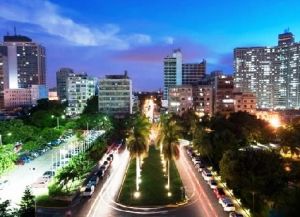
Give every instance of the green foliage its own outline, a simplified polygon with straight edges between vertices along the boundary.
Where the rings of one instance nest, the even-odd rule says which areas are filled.
[[[80,154],[72,158],[70,162],[64,167],[57,172],[54,178],[54,182],[48,187],[50,197],[51,196],[58,196],[67,195],[71,193],[79,187],[85,178],[86,177],[93,167],[95,162],[88,158],[87,154],[83,153]]]
[[[11,205],[9,200],[4,200],[6,201],[0,202],[0,216],[3,217],[15,217],[16,215],[16,211],[11,209],[10,206]]]
[[[279,138],[281,142],[281,144],[289,150],[290,150],[292,154],[299,152],[297,149],[300,148],[300,143],[299,145],[300,137],[300,121],[298,120],[296,120],[284,127],[282,127],[278,130]]]
[[[149,120],[144,116],[140,114],[137,114],[137,115],[133,117],[131,124],[132,127],[129,133],[129,135],[126,142],[127,142],[127,146],[131,156],[140,156],[146,152],[148,148],[148,140],[150,132],[150,128],[151,126]]]
[[[98,112],[98,96],[93,96],[91,97],[87,100],[87,104],[85,108],[84,109],[83,114],[97,114]]]
[[[285,185],[285,178],[283,167],[283,163],[279,155],[269,151],[247,149],[244,151],[227,151],[220,162],[220,174],[230,187],[238,194],[248,207],[252,207],[252,197],[254,194],[256,202],[253,210],[258,213],[262,211],[263,205],[266,201],[274,201],[274,198],[281,192]]]
[[[178,158],[179,156],[179,146],[178,148],[179,142],[179,138],[181,137],[182,129],[177,122],[176,118],[173,117],[175,116],[169,115],[162,115],[161,118],[158,135],[158,141],[159,146],[161,146],[163,154],[164,154],[165,158],[169,159],[170,160],[173,158]]]
[[[281,216],[294,217],[298,217],[299,215],[300,209],[299,204],[300,192],[300,188],[298,187],[294,188],[287,188],[281,195],[281,197],[279,197],[276,204],[275,205],[275,209],[277,213]]]
[[[24,194],[21,201],[19,212],[19,216],[22,217],[31,217],[35,216],[35,197],[32,193],[29,187],[26,187]]]
[[[13,167],[14,165],[14,163],[17,157],[16,154],[13,149],[13,145],[1,145],[0,148],[0,175],[1,175],[9,169]]]

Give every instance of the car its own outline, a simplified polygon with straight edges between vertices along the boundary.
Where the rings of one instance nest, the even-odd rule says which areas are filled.
[[[51,178],[55,175],[55,172],[53,171],[47,171],[43,173],[43,177],[46,178],[50,179]]]
[[[109,156],[108,156],[106,160],[110,162],[113,161],[113,157]]]
[[[243,215],[239,213],[235,212],[230,212],[229,215],[229,217],[243,217]]]
[[[99,169],[96,173],[96,174],[99,178],[103,178],[105,174],[104,170]]]
[[[199,173],[202,172],[205,167],[206,166],[202,163],[198,163],[200,164],[196,164],[195,167],[198,171]]]
[[[3,190],[8,184],[8,180],[1,180],[0,183],[0,190]]]
[[[218,199],[227,195],[225,193],[223,189],[223,188],[215,188],[214,191],[214,193]]]
[[[202,174],[203,177],[205,181],[208,181],[213,179],[213,177],[211,173],[208,169],[203,169]]]
[[[89,179],[88,185],[91,185],[96,186],[97,185],[99,181],[99,177],[95,174]]]
[[[213,180],[209,180],[208,183],[211,189],[213,189],[217,188],[217,184],[218,185],[216,181],[217,180],[211,179]]]
[[[47,187],[47,185],[49,181],[49,179],[47,178],[41,177],[39,178],[32,184],[31,185],[32,188],[42,188]]]
[[[220,204],[223,206],[228,203],[232,203],[231,199],[229,197],[225,196],[220,198],[219,199],[218,201],[219,203]]]
[[[233,203],[226,203],[223,207],[224,211],[229,212],[235,211],[235,207]]]
[[[95,190],[95,187],[92,185],[87,185],[85,189],[82,193],[82,196],[87,197],[91,197]]]

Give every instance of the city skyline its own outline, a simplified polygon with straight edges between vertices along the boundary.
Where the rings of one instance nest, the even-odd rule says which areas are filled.
[[[51,88],[55,85],[55,72],[62,67],[69,67],[78,72],[84,71],[92,76],[103,77],[107,74],[120,73],[127,69],[133,80],[133,86],[135,90],[153,90],[163,87],[163,66],[162,59],[176,48],[181,48],[183,55],[183,63],[190,62],[199,62],[203,59],[207,59],[207,72],[220,69],[227,73],[233,73],[233,51],[234,47],[255,46],[272,46],[276,44],[276,36],[289,26],[296,39],[300,32],[297,28],[299,15],[297,7],[293,7],[297,1],[282,2],[273,0],[272,5],[262,4],[257,8],[258,1],[236,3],[230,0],[226,5],[216,3],[199,3],[193,0],[188,3],[177,3],[170,6],[169,2],[152,1],[137,5],[138,1],[131,1],[121,2],[113,1],[107,2],[91,1],[93,7],[81,5],[72,1],[30,1],[18,0],[8,1],[4,0],[0,12],[0,31],[3,36],[9,31],[11,35],[14,34],[13,27],[17,27],[17,34],[26,35],[47,48],[47,82]],[[43,16],[48,13],[47,19]],[[246,7],[248,13],[244,13]],[[280,8],[280,20],[278,13]],[[267,11],[268,17],[264,16]]]

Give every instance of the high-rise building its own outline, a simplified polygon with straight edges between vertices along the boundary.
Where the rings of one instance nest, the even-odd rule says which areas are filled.
[[[0,46],[0,109],[3,109],[4,107],[4,90],[8,88],[8,72],[7,55],[7,48],[4,46]]]
[[[99,86],[98,100],[99,108],[99,112],[107,114],[111,114],[115,116],[121,117],[132,113],[133,102],[132,87],[132,81],[128,76],[126,70],[124,75],[106,75],[104,79],[100,79]]]
[[[236,88],[243,92],[251,92],[255,94],[257,99],[258,108],[283,109],[296,109],[300,108],[300,43],[294,42],[294,35],[290,32],[286,32],[278,35],[278,46],[270,47],[247,47],[234,49],[234,69],[235,67],[234,78],[235,88]]]
[[[170,55],[164,58],[164,90],[163,99],[166,100],[168,99],[168,91],[170,87],[183,84],[182,83],[182,54],[180,49],[177,49],[173,51],[172,55]]]
[[[200,63],[188,63],[182,64],[182,84],[185,85],[196,85],[201,79],[205,77],[206,71],[206,61],[204,60]]]
[[[67,78],[67,82],[66,86],[67,90],[67,98],[68,104],[66,114],[69,116],[75,116],[82,113],[84,109],[87,104],[87,100],[91,97],[95,95],[96,92],[97,80],[96,78],[88,77],[87,74],[73,74]]]
[[[46,70],[45,59],[46,57],[45,48],[39,44],[31,41],[33,40],[25,36],[17,35],[11,36],[7,35],[9,36],[4,36],[4,41],[3,46],[7,47],[8,65],[8,81],[9,83],[8,88],[28,88],[32,85],[46,85]]]
[[[73,69],[67,68],[61,68],[56,72],[57,90],[57,94],[59,98],[60,101],[63,102],[67,100],[67,81],[70,76],[74,75],[74,73]]]

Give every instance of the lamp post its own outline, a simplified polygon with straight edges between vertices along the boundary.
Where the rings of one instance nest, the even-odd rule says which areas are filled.
[[[65,115],[61,115],[60,117],[58,116],[51,115],[51,118],[56,118],[57,122],[57,128],[58,130],[60,125],[59,122],[59,118],[64,119],[65,119]]]

